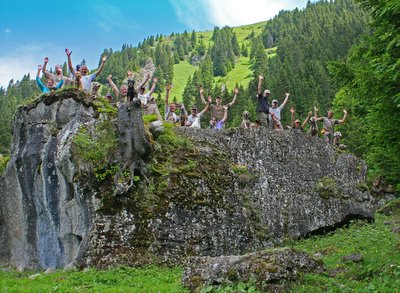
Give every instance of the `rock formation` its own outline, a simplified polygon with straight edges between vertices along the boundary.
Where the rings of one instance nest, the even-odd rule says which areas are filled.
[[[134,106],[130,107],[135,113],[127,114],[128,104],[120,108],[117,118],[87,100],[85,95],[75,90],[66,90],[45,95],[33,103],[18,110],[15,117],[11,159],[0,181],[0,265],[11,265],[21,267],[40,267],[93,266],[102,267],[160,262],[167,263],[181,262],[188,256],[215,256],[240,254],[280,244],[286,238],[297,238],[335,228],[354,218],[373,219],[375,207],[373,199],[365,187],[366,166],[362,161],[349,154],[339,152],[316,138],[311,138],[295,130],[278,132],[263,130],[228,129],[219,131],[178,128],[176,135],[169,127],[153,142],[150,135],[142,133],[124,134],[122,112],[128,117],[137,117],[138,113]],[[97,145],[82,139],[82,133],[99,140]],[[123,136],[131,138],[125,150]],[[137,128],[146,131],[145,126],[136,124]],[[98,148],[98,152],[91,152],[92,148]],[[135,118],[134,123],[143,123]],[[119,184],[126,184],[118,190]]]

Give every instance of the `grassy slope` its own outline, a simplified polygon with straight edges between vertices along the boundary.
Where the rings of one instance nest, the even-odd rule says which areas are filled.
[[[370,224],[360,221],[352,223],[349,228],[343,228],[325,236],[314,237],[297,242],[291,243],[291,247],[306,251],[312,254],[319,253],[327,269],[326,274],[306,274],[292,288],[291,292],[396,292],[400,287],[400,234],[393,232],[393,228],[400,227],[400,199],[393,201],[391,206],[396,206],[389,217],[378,213],[375,223]],[[186,292],[180,284],[182,269],[178,268],[171,269],[152,267],[138,269],[132,268],[122,268],[100,271],[92,269],[82,272],[68,272],[58,271],[49,275],[42,274],[34,280],[29,280],[29,276],[38,272],[30,272],[18,273],[14,271],[0,271],[0,292],[49,292],[55,290],[59,292],[69,292],[73,291],[90,292]],[[228,287],[207,287],[202,292],[229,292],[233,291],[248,292],[258,292],[253,285],[238,284]],[[363,259],[362,263],[350,263],[342,261],[342,257],[354,253],[361,253]]]
[[[174,69],[173,88],[171,91],[171,98],[172,98],[176,97],[178,102],[182,101],[182,97],[184,90],[186,84],[189,76],[193,77],[193,73],[197,70],[198,66],[193,66],[186,60],[185,60],[179,63],[174,65]]]
[[[237,83],[247,87],[251,77],[252,71],[249,66],[250,66],[249,58],[244,57],[240,57],[235,67],[226,77],[220,78],[221,77],[215,78],[215,82],[219,84],[224,83],[228,89],[232,89],[235,85]],[[190,65],[186,60],[174,65],[174,80],[173,78],[174,88],[172,93],[172,97],[176,96],[178,101],[181,101],[184,89],[189,75],[193,76],[194,72],[198,67]],[[233,28],[238,40],[240,47],[244,41],[245,45],[249,45],[249,42],[246,38],[253,30],[256,35],[260,34],[266,22],[261,22],[259,23],[236,27]],[[199,41],[202,37],[207,47],[213,43],[211,39],[213,30],[202,32],[197,32],[196,35]]]

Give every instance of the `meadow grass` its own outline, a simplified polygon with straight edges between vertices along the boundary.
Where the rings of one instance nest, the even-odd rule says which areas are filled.
[[[42,273],[32,280],[28,277],[39,273],[34,271],[26,271],[21,273],[14,271],[0,271],[0,292],[64,292],[136,292],[140,293],[147,292],[189,292],[181,286],[181,280],[182,270],[179,268],[163,268],[153,266],[142,268],[134,268],[122,267],[114,269],[104,270],[90,269],[83,271],[57,271],[51,274],[44,274]]]
[[[184,90],[189,76],[193,77],[194,72],[199,68],[196,66],[191,65],[187,60],[184,60],[179,63],[174,65],[174,69],[173,88],[171,91],[170,96],[171,101],[173,101],[173,98],[176,97],[177,102],[181,102],[182,100]]]

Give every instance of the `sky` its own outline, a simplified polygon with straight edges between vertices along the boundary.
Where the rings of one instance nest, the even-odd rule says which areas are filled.
[[[105,48],[120,50],[124,42],[135,46],[149,36],[160,34],[167,35],[184,32],[211,30],[216,26],[222,27],[227,25],[231,27],[265,21],[273,17],[281,10],[288,10],[305,7],[308,0],[144,0],[140,1],[136,0],[70,0],[64,1],[56,0],[50,1],[38,0],[34,1],[20,0],[0,0],[0,86],[6,88],[11,79],[20,80],[24,74],[30,73],[32,79],[36,74],[37,66],[43,63],[43,59],[47,56],[49,60],[48,68],[53,67],[57,64],[62,64],[66,61],[65,48],[69,48],[72,52],[72,60],[75,65],[85,59],[90,70],[97,67],[100,56]]]

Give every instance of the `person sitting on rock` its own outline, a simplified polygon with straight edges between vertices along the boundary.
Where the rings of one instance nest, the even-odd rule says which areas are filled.
[[[327,143],[333,144],[334,138],[334,134],[335,132],[334,127],[336,124],[340,124],[344,123],[347,117],[347,111],[344,109],[343,111],[344,115],[342,119],[333,119],[333,114],[334,114],[333,110],[329,110],[327,113],[327,117],[322,117],[318,118],[318,109],[315,109],[315,116],[317,121],[322,121],[323,123],[323,129],[324,141]]]
[[[38,65],[38,69],[36,77],[36,82],[43,94],[44,93],[48,93],[52,91],[56,90],[62,87],[64,80],[60,80],[58,84],[55,87],[54,80],[52,79],[47,79],[47,83],[46,86],[43,84],[40,78],[40,72],[42,69],[43,68],[42,65]]]
[[[90,93],[91,85],[96,76],[100,74],[104,67],[105,63],[108,57],[104,55],[101,59],[101,63],[97,70],[93,73],[89,75],[88,74],[89,71],[86,65],[82,65],[80,68],[81,76],[81,81],[83,89],[85,92]],[[74,67],[73,68],[71,57],[72,51],[71,51],[67,48],[65,50],[68,60],[68,65],[71,72],[75,77],[76,71]]]
[[[167,84],[166,87],[165,108],[165,121],[169,122],[176,125],[182,125],[182,117],[184,120],[184,116],[187,116],[187,112],[183,104],[181,106],[180,104],[181,114],[179,117],[175,112],[177,105],[174,103],[169,104],[169,96],[171,88],[172,88],[170,84]]]
[[[223,106],[224,110],[224,115],[222,119],[218,121],[217,120],[215,117],[211,118],[208,129],[215,129],[219,130],[222,129],[224,124],[227,119],[228,106]]]
[[[312,111],[310,111],[305,119],[301,125],[301,123],[299,119],[294,120],[295,112],[296,112],[294,108],[292,108],[294,107],[290,108],[291,116],[291,127],[294,129],[298,129],[302,131],[304,131],[304,129],[306,125],[312,114]]]
[[[200,129],[201,127],[200,120],[203,115],[208,109],[210,105],[211,101],[210,101],[203,110],[199,113],[198,112],[198,108],[195,106],[194,105],[191,109],[191,115],[188,116],[188,119],[186,123],[186,126],[191,127],[198,128]]]
[[[222,103],[222,98],[218,95],[215,100],[216,104],[210,104],[209,109],[211,112],[211,119],[215,118],[215,121],[221,121],[223,118],[225,114],[225,109],[224,107],[230,108],[231,107],[236,103],[239,90],[236,87],[234,90],[234,95],[233,100],[229,103],[223,106]],[[200,95],[201,103],[206,104],[210,102],[210,100],[212,100],[211,96],[208,97],[209,102],[206,101],[204,97],[204,90],[202,86],[201,86],[199,91]],[[221,124],[223,125],[224,128],[225,124]]]

